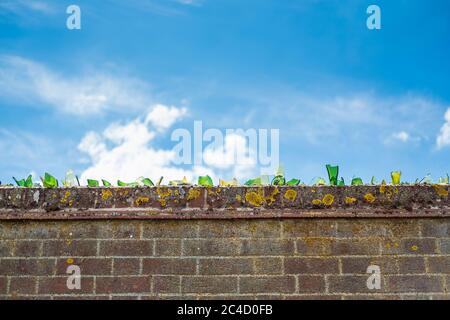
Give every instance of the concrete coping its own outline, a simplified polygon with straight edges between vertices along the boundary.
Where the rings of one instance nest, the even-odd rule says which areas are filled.
[[[0,188],[0,220],[18,220],[29,219],[33,220],[88,219],[224,219],[247,218],[297,218],[317,217],[321,218],[352,217],[382,218],[391,217],[450,217],[449,185],[383,185],[379,186],[306,186],[290,187],[286,186],[242,187],[202,187],[196,186],[162,187],[105,187],[91,188],[87,187],[67,188],[22,188],[4,187]]]

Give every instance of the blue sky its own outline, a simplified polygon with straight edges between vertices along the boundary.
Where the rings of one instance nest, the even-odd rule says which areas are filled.
[[[134,179],[136,175],[148,175],[154,179],[161,174],[171,177],[182,175],[193,177],[204,172],[229,179],[236,175],[242,179],[257,173],[257,164],[236,168],[213,163],[203,167],[179,166],[171,163],[171,132],[177,128],[192,129],[194,120],[202,120],[204,128],[255,128],[280,129],[280,158],[288,176],[298,177],[308,183],[316,176],[326,176],[325,163],[337,163],[347,181],[355,174],[368,181],[373,174],[380,180],[389,176],[390,171],[400,169],[405,179],[412,180],[430,173],[436,178],[449,172],[450,136],[450,103],[450,3],[446,0],[427,1],[421,0],[283,0],[190,0],[116,0],[88,1],[0,0],[0,181],[11,182],[11,176],[40,175],[46,170],[61,178],[69,168],[83,176]],[[382,30],[368,30],[366,9],[371,3],[381,7]],[[68,30],[66,9],[71,3],[81,7],[81,30]]]

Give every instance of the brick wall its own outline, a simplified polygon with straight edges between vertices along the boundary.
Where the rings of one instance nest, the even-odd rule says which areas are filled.
[[[154,214],[137,219],[132,215],[118,219],[111,209],[102,219],[88,219],[81,209],[71,209],[70,219],[61,208],[51,212],[53,218],[37,219],[39,212],[36,208],[17,208],[11,201],[18,201],[10,195],[0,192],[0,299],[450,299],[450,219],[447,218],[447,199],[425,203],[438,211],[427,218],[413,210],[405,210],[402,218],[394,218],[385,210],[385,218],[352,217],[333,216],[335,212],[329,207],[316,207],[316,214],[309,213],[298,206],[298,218],[282,217],[283,208],[257,208],[260,216],[266,219],[255,219],[255,210],[246,213],[249,217],[241,219],[229,218],[238,208],[226,213],[208,211],[214,219],[196,218],[188,215],[184,220],[167,218],[164,212],[164,220]],[[77,265],[81,270],[81,290],[69,290],[66,285],[68,265]],[[381,271],[381,289],[369,290],[366,285],[368,265],[378,265]],[[329,218],[303,217],[317,214],[318,211]],[[395,211],[404,205],[398,202]],[[371,209],[365,206],[366,215]],[[228,218],[217,219],[222,214]]]

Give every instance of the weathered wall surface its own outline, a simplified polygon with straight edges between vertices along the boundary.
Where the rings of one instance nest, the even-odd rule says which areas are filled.
[[[38,207],[26,208],[26,196],[33,200],[33,190],[23,190],[18,200],[14,190],[0,191],[0,299],[71,299],[75,298],[106,299],[130,298],[135,299],[267,299],[450,299],[450,221],[448,214],[448,195],[428,187],[427,196],[416,194],[416,200],[408,205],[400,200],[394,204],[376,204],[383,199],[379,192],[371,190],[375,200],[364,190],[351,197],[345,189],[324,192],[315,190],[312,201],[319,198],[323,201],[305,209],[301,202],[291,206],[298,217],[283,217],[284,208],[264,208],[259,211],[238,212],[239,207],[226,211],[214,210],[214,205],[222,209],[222,198],[203,212],[191,213],[181,219],[171,219],[166,207],[159,217],[157,211],[120,211],[118,215],[113,206],[107,212],[100,204],[104,190],[95,190],[97,205],[87,198],[86,207],[56,208],[40,211]],[[68,206],[71,201],[65,190],[41,191],[37,201],[41,207],[55,203]],[[76,264],[81,270],[81,290],[67,289],[67,267]],[[369,276],[366,272],[369,265],[379,265],[381,273],[381,288],[369,290],[366,283]],[[337,214],[323,199],[328,194],[332,194],[342,210]],[[129,207],[141,206],[143,194],[135,194],[149,191],[132,190],[133,198]],[[90,207],[97,207],[102,216],[95,219],[86,215]],[[384,218],[369,218],[372,205],[377,206],[373,212],[383,212]],[[54,220],[37,220],[39,213],[45,217],[50,212]],[[172,213],[175,217],[183,211],[174,204]],[[404,218],[393,218],[389,213],[401,209],[396,215]],[[356,200],[345,205],[345,197]],[[346,205],[352,206],[350,213],[344,211]],[[364,211],[364,217],[358,217],[358,210]],[[105,201],[120,201],[109,196]],[[57,191],[62,198],[50,196]],[[255,215],[262,216],[266,219],[255,219]],[[232,215],[238,215],[242,219],[234,219]],[[282,200],[287,190],[282,190]],[[199,213],[202,218],[191,216]],[[301,195],[302,200],[310,195]],[[270,206],[266,201],[262,206]]]

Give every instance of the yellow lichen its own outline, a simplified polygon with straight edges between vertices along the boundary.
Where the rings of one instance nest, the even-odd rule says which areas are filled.
[[[447,197],[449,192],[444,186],[439,185],[435,185],[433,186],[437,194],[442,197]]]
[[[240,201],[241,203],[242,199],[241,195],[237,194],[235,198],[239,203]]]
[[[280,192],[276,186],[273,191],[272,191],[270,195],[265,198],[265,201],[270,205],[276,201],[276,200],[275,196],[280,193]]]
[[[312,200],[312,203],[315,205],[321,205],[322,204],[322,200],[320,199],[316,199]]]
[[[251,192],[246,193],[245,197],[246,201],[252,205],[253,206],[257,207],[261,206],[264,202],[264,198],[262,194],[259,191],[258,193],[253,191]]]
[[[368,193],[364,195],[364,199],[369,203],[373,203],[376,199],[374,195],[372,193]]]
[[[135,204],[138,206],[140,206],[144,204],[149,202],[150,199],[147,197],[139,197],[135,200]]]
[[[112,192],[109,190],[103,190],[102,193],[102,200],[105,201],[109,199],[111,196],[112,198]]]
[[[165,207],[167,203],[166,198],[172,195],[172,191],[170,189],[166,188],[162,188],[158,187],[156,191],[159,197],[159,202],[162,207]]]
[[[333,204],[334,200],[334,196],[330,194],[326,194],[323,198],[321,202],[327,206],[331,206]]]
[[[356,202],[357,200],[356,198],[350,197],[346,197],[345,199],[345,203],[348,204],[352,204]]]
[[[291,190],[287,190],[284,195],[284,198],[292,202],[295,201],[295,200],[297,196],[297,191],[290,189]]]
[[[59,201],[62,203],[66,203],[71,194],[70,191],[66,191],[63,198]]]
[[[69,258],[66,260],[67,264],[73,264],[74,260],[71,258]]]
[[[418,250],[418,246],[414,245],[412,246],[411,247],[412,252],[413,251],[417,251]]]
[[[388,186],[384,184],[382,184],[379,189],[380,193],[385,194],[388,199],[390,199],[393,195],[398,193],[398,188],[394,186]]]
[[[187,201],[188,199],[188,201],[197,199],[200,195],[200,191],[196,189],[192,188],[190,188],[188,192]]]

